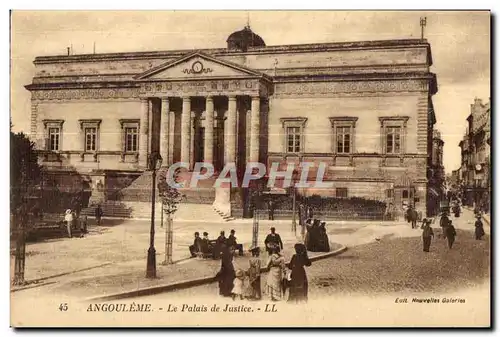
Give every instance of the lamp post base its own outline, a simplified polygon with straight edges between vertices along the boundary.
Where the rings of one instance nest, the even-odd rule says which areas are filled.
[[[149,278],[156,278],[156,251],[154,247],[150,247],[148,250],[147,265],[146,277]]]

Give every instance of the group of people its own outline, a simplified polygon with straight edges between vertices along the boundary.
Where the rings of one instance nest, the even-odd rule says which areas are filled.
[[[265,246],[269,256],[266,266],[269,271],[266,281],[265,289],[268,297],[273,301],[278,301],[284,298],[288,289],[288,302],[298,302],[307,301],[308,289],[308,282],[305,267],[311,265],[305,245],[299,243],[295,245],[295,253],[290,261],[287,265],[281,251],[279,244],[270,244]],[[239,268],[235,268],[233,264],[233,254],[227,245],[223,245],[222,252],[221,267],[216,276],[219,286],[219,295],[227,297],[232,297],[234,300],[239,299],[260,300],[262,296],[261,272],[260,248],[256,247],[249,248],[252,255],[249,261],[249,266],[247,269]]]
[[[83,215],[84,216],[79,217],[75,210],[67,209],[65,212],[64,221],[66,225],[66,228],[69,239],[73,237],[73,229],[80,228],[80,237],[81,237],[88,232],[87,227],[88,219],[87,221],[87,216]]]
[[[306,247],[308,251],[315,252],[330,252],[329,239],[326,230],[326,222],[315,219],[307,219],[305,223],[306,229],[306,233],[304,242]]]
[[[443,212],[441,215],[440,224],[442,231],[442,237],[446,239],[448,244],[449,249],[451,249],[455,241],[457,234],[456,230],[448,216],[447,212]],[[423,252],[429,252],[430,247],[433,236],[434,238],[434,233],[431,224],[431,219],[424,218],[422,226],[423,231],[422,235],[423,243]],[[475,240],[481,240],[485,234],[484,227],[481,218],[481,214],[476,213],[475,230]]]
[[[236,233],[234,229],[232,229],[229,236],[226,239],[225,231],[221,231],[219,237],[215,240],[210,240],[208,236],[208,232],[203,232],[203,238],[200,238],[200,233],[195,231],[194,236],[194,240],[193,244],[189,246],[189,250],[191,257],[201,257],[206,258],[210,256],[214,259],[218,259],[222,257],[223,252],[224,248],[228,248],[233,255],[235,251],[239,251],[238,252],[241,257],[243,254],[243,245],[238,243],[235,234]]]

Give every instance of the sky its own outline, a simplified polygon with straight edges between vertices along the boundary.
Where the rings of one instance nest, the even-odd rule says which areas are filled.
[[[425,37],[431,45],[433,60],[431,71],[437,75],[438,92],[433,98],[437,121],[436,127],[441,133],[444,143],[444,169],[449,173],[460,166],[460,149],[458,145],[466,130],[466,120],[475,97],[487,102],[490,96],[490,12],[424,12],[412,11],[402,12],[380,11],[365,12],[359,11],[196,11],[93,11],[13,11],[11,18],[11,116],[15,131],[29,132],[30,94],[23,86],[31,83],[35,72],[33,61],[36,56],[51,55],[65,55],[67,46],[72,45],[74,54],[92,53],[95,42],[96,53],[182,49],[224,48],[229,34],[244,27],[249,19],[252,30],[261,36],[267,45],[419,38],[421,33],[419,23],[421,16],[427,17]]]

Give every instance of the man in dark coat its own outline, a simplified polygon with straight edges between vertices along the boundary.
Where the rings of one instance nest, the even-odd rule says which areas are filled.
[[[199,235],[199,232],[195,232],[194,235],[194,240],[193,245],[191,245],[190,244],[189,249],[191,256],[192,257],[196,257],[198,253],[200,253],[201,252],[202,240]]]
[[[443,238],[447,238],[446,237],[445,229],[448,224],[449,220],[450,221],[446,213],[444,211],[441,216],[440,223],[440,227],[442,228]]]
[[[480,241],[485,234],[485,233],[482,221],[481,220],[481,215],[477,216],[476,215],[475,230],[475,239]]]
[[[452,224],[452,222],[453,221],[449,220],[447,225],[444,230],[445,230],[445,235],[448,241],[449,250],[450,249],[451,249],[455,240],[456,232],[455,228]]]
[[[103,211],[100,204],[98,204],[95,210],[95,216],[97,225],[100,225],[102,216],[103,215]]]
[[[226,241],[225,232],[223,231],[221,231],[219,236],[216,240],[216,243],[214,248],[213,257],[214,259],[218,259],[220,257],[222,250],[222,246],[225,245],[226,245]]]
[[[236,230],[232,229],[226,241],[226,245],[232,250],[234,251],[238,250],[240,256],[243,256],[243,248],[242,244],[238,244],[235,235],[235,231]]]
[[[424,218],[422,227],[423,231],[422,235],[423,243],[423,251],[425,252],[429,252],[429,250],[431,243],[432,238],[434,235],[432,227],[430,225],[431,221],[427,219],[425,219]]]
[[[418,214],[414,207],[410,206],[407,213],[408,213],[407,218],[408,216],[408,221],[411,222],[412,228],[412,229],[416,229],[417,227],[417,222]]]
[[[283,244],[279,234],[276,233],[274,227],[271,227],[271,233],[267,235],[265,240],[264,242],[266,249],[266,251],[270,254],[272,254],[272,248],[275,247],[278,251],[278,252],[282,250],[283,248]]]

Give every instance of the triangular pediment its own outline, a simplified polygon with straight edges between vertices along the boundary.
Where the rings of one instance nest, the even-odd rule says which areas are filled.
[[[222,60],[200,52],[195,52],[184,56],[176,60],[168,62],[136,76],[136,80],[147,80],[145,79],[156,80],[185,79],[212,78],[223,78],[227,77],[236,78],[247,78],[266,77],[261,73],[245,67]]]

